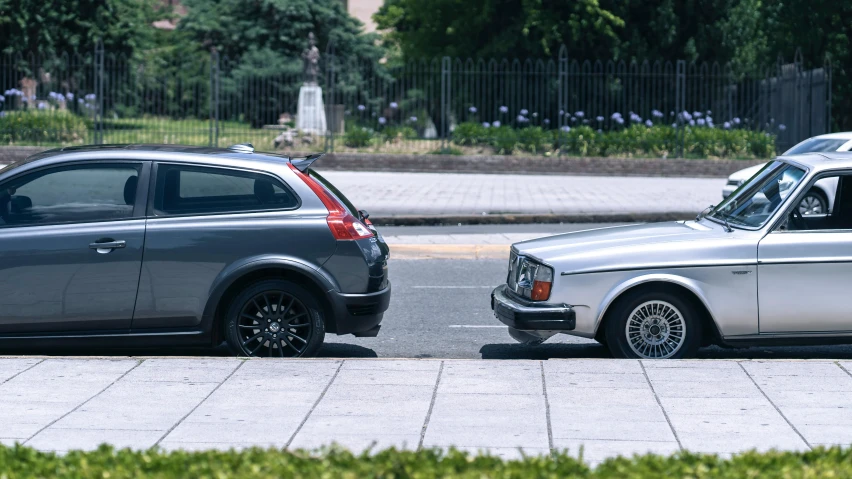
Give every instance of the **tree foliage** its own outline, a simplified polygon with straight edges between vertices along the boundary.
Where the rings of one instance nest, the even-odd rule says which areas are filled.
[[[163,17],[165,12],[156,10],[156,0],[67,0],[47,2],[40,0],[0,0],[0,47],[5,52],[30,52],[48,57],[55,56],[59,52],[73,52],[88,53],[93,51],[98,39],[102,39],[106,50],[131,55],[151,46],[154,39],[153,21]]]

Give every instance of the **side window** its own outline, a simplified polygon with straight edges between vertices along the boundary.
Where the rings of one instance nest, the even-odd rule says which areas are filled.
[[[127,164],[104,165],[100,164],[63,167],[39,171],[9,180],[0,186],[0,227],[93,222],[125,219],[132,217],[141,165]]]
[[[157,176],[157,186],[154,204],[155,213],[159,215],[180,214],[226,213],[231,212],[295,208],[298,204],[298,200],[290,190],[279,180],[269,175],[221,168],[159,164]]]
[[[823,176],[812,184],[803,196],[796,200],[796,204],[791,206],[785,221],[778,230],[796,231],[852,230],[852,176],[844,175]]]

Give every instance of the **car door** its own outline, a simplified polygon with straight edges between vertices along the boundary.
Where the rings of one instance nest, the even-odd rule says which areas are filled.
[[[132,319],[144,246],[146,188],[137,185],[147,185],[150,164],[146,162],[86,162],[47,167],[17,175],[0,184],[0,334],[19,333],[54,333],[77,331],[127,330]]]
[[[818,178],[820,182],[837,182],[836,197],[832,211],[826,215],[806,215],[786,220],[760,242],[758,249],[759,328],[761,333],[819,333],[852,330],[852,308],[848,307],[849,285],[852,274],[852,176],[830,174]],[[799,204],[797,199],[790,204]]]

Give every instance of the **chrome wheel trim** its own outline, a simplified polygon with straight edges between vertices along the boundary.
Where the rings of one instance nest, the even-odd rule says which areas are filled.
[[[669,302],[653,300],[644,302],[638,306],[629,314],[625,328],[625,332],[628,344],[633,352],[643,359],[663,359],[672,357],[680,350],[684,343],[686,332],[686,325],[683,316],[679,310]]]
[[[827,208],[822,199],[814,194],[807,194],[802,200],[799,205],[799,211],[803,216],[808,215],[825,214]]]

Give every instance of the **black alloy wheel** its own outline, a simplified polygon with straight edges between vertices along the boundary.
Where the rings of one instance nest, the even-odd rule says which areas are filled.
[[[324,326],[314,298],[307,291],[295,284],[279,280],[269,280],[252,285],[241,293],[232,304],[226,334],[229,345],[238,354],[244,356],[290,358],[314,355],[322,343],[324,336]]]

